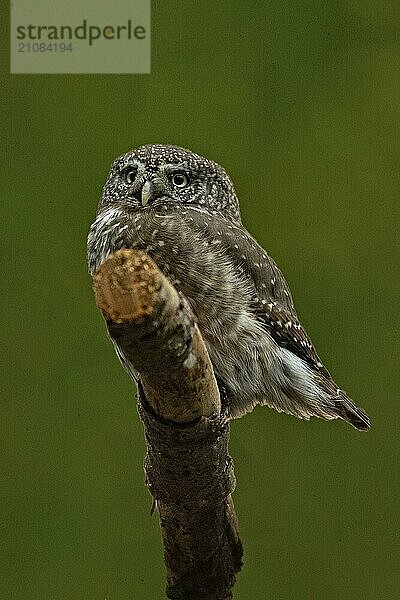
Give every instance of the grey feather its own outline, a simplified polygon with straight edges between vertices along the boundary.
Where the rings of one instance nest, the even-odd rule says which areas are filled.
[[[263,404],[304,419],[314,416],[330,419],[342,418],[358,429],[369,429],[369,418],[338,387],[324,366],[298,318],[288,286],[280,270],[262,247],[254,240],[241,223],[239,203],[230,179],[222,167],[188,150],[172,146],[151,145],[143,146],[124,155],[114,162],[103,192],[97,215],[88,235],[88,258],[90,270],[93,274],[107,256],[121,247],[143,249],[152,257],[178,290],[184,294],[190,303],[207,346],[216,375],[227,391],[231,417],[238,417],[253,409],[256,404]],[[137,375],[117,347],[120,359],[132,377]]]

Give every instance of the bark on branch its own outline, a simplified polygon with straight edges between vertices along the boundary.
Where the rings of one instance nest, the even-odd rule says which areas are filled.
[[[220,395],[208,354],[188,303],[176,290],[146,254],[136,250],[120,250],[106,260],[94,275],[94,288],[97,305],[105,318],[109,334],[127,363],[139,373],[138,409],[145,428],[147,451],[145,462],[146,483],[156,503],[159,513],[167,572],[167,597],[174,600],[227,600],[231,598],[235,577],[241,566],[242,548],[238,533],[237,520],[231,496],[235,483],[232,462],[228,453],[229,423],[221,407]]]

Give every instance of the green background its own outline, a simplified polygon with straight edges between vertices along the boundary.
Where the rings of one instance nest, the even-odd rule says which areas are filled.
[[[8,75],[8,14],[1,21],[3,48],[2,87],[3,111],[1,255],[4,373],[1,379],[1,476],[0,599],[162,600],[165,581],[158,520],[150,517],[150,497],[143,483],[144,434],[135,409],[134,389],[115,357],[93,299],[85,258],[86,237],[112,158],[142,143],[165,142],[186,146],[223,164],[234,180],[241,201],[244,222],[280,265],[290,283],[299,313],[320,354],[338,382],[370,414],[374,428],[364,435],[342,422],[302,421],[261,408],[232,425],[230,446],[238,482],[234,497],[245,549],[245,565],[235,588],[235,599],[389,600],[399,598],[399,437],[397,401],[398,339],[398,228],[400,81],[400,11],[398,2],[355,1],[265,2],[171,0],[152,4],[152,75]]]

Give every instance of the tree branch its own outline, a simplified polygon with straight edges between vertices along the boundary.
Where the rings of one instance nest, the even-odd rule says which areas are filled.
[[[159,512],[167,573],[167,597],[174,600],[227,600],[231,598],[236,573],[241,569],[242,546],[239,538],[237,520],[230,494],[235,486],[233,467],[228,451],[229,422],[221,406],[220,395],[206,348],[187,301],[173,287],[151,259],[141,251],[120,250],[106,260],[94,275],[94,288],[97,305],[105,318],[109,334],[129,371],[139,373],[138,411],[144,424],[147,449],[145,464],[146,483],[155,500]]]

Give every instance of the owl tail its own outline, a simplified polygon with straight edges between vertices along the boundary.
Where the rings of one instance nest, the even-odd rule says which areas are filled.
[[[354,427],[359,430],[370,430],[370,420],[367,414],[363,409],[358,407],[346,396],[342,393],[339,400],[335,400],[335,406],[340,417],[341,418],[349,423]]]

